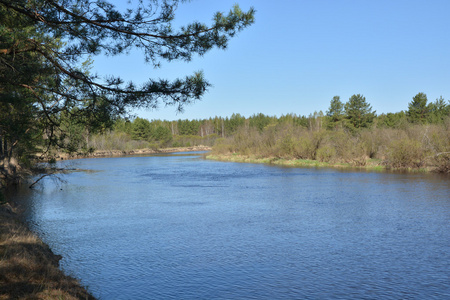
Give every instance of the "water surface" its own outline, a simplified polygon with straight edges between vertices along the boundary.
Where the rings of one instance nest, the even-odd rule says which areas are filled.
[[[450,189],[448,177],[426,174],[403,174],[348,172],[336,170],[283,168],[264,165],[217,162],[205,160],[197,153],[116,158],[101,158],[72,161],[78,168],[91,171],[73,172],[63,177],[67,183],[59,183],[46,178],[35,192],[23,194],[22,199],[28,207],[28,219],[32,227],[56,253],[63,256],[61,264],[66,272],[80,279],[96,297],[103,299],[424,299],[450,299]]]

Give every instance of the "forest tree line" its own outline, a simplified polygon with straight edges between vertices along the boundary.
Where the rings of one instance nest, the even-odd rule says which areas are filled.
[[[450,113],[450,104],[441,97],[434,102],[428,102],[426,94],[420,93],[413,98],[406,111],[376,115],[363,95],[353,95],[346,104],[342,103],[339,96],[335,96],[330,102],[330,106],[326,112],[321,111],[312,113],[307,116],[290,113],[279,117],[266,115],[259,113],[247,118],[235,112],[231,117],[217,117],[205,119],[166,121],[168,120],[149,120],[137,117],[131,120],[120,118],[112,122],[109,128],[113,131],[127,133],[133,140],[156,141],[165,141],[176,136],[194,136],[205,137],[213,134],[219,137],[227,137],[233,135],[239,127],[244,126],[256,128],[260,131],[270,125],[288,122],[294,125],[313,130],[319,128],[329,129],[344,128],[353,132],[363,128],[379,127],[388,128],[398,128],[414,124],[443,124],[445,119]]]
[[[421,168],[429,164],[438,165],[441,171],[449,170],[450,144],[450,102],[441,97],[429,102],[425,93],[417,93],[408,105],[407,110],[394,113],[385,113],[377,115],[363,95],[357,94],[351,96],[344,104],[338,96],[333,97],[326,112],[320,111],[306,115],[287,114],[279,117],[265,115],[261,113],[246,118],[237,112],[230,117],[217,117],[199,120],[150,120],[139,118],[128,120],[122,118],[112,121],[110,128],[102,133],[84,137],[73,137],[72,140],[86,141],[84,149],[114,150],[129,150],[143,148],[182,147],[200,145],[212,146],[215,153],[234,153],[264,157],[298,158],[332,162],[344,162],[360,166],[365,164],[368,159],[379,159],[392,168]],[[79,135],[83,133],[79,130],[74,130]]]

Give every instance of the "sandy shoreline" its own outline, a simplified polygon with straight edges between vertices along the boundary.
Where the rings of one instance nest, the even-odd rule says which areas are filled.
[[[63,160],[84,158],[109,157],[117,157],[135,155],[142,155],[164,153],[184,152],[199,151],[210,151],[212,148],[208,146],[201,146],[184,147],[168,148],[154,149],[146,148],[142,149],[126,150],[97,150],[90,154],[75,154],[71,155],[67,154],[58,154],[56,157],[57,160]]]

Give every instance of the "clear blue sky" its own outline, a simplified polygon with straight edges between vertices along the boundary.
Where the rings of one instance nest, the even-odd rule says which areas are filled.
[[[259,0],[194,0],[179,7],[176,22],[182,24],[195,20],[210,24],[214,11],[226,12],[237,2],[244,11],[252,6],[257,10],[255,23],[232,39],[226,51],[214,50],[201,57],[197,57],[190,63],[164,62],[159,70],[145,64],[143,57],[139,52],[113,58],[94,57],[96,70],[101,74],[119,74],[126,80],[142,82],[149,78],[163,78],[172,79],[189,75],[198,70],[203,70],[206,77],[213,85],[201,100],[186,107],[184,114],[177,114],[174,107],[161,107],[157,110],[136,112],[141,117],[152,119],[200,119],[218,116],[230,116],[234,112],[248,117],[257,113],[280,116],[289,113],[307,115],[316,111],[326,111],[333,96],[339,95],[342,102],[346,102],[352,94],[362,94],[378,114],[406,110],[413,96],[420,92],[426,93],[430,102],[442,95],[447,101],[450,97],[450,0],[417,1],[413,0],[379,0],[375,1],[353,0],[283,0],[279,1]],[[116,0],[110,2],[121,3],[125,1]]]

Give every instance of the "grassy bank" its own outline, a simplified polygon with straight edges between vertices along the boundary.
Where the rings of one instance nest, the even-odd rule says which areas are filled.
[[[211,154],[206,156],[207,159],[232,162],[251,163],[259,163],[276,165],[290,167],[298,167],[321,168],[328,168],[351,169],[359,170],[378,171],[383,171],[392,170],[383,165],[380,160],[370,158],[364,166],[356,166],[350,163],[339,163],[321,162],[316,160],[302,159],[286,159],[274,157],[267,157],[263,158],[249,155],[227,154]],[[414,171],[426,172],[430,170],[424,168],[420,169],[409,169],[407,170]]]
[[[73,278],[65,275],[59,268],[59,261],[61,257],[53,253],[49,247],[45,244],[24,225],[15,211],[8,203],[0,204],[0,299],[95,299]]]

